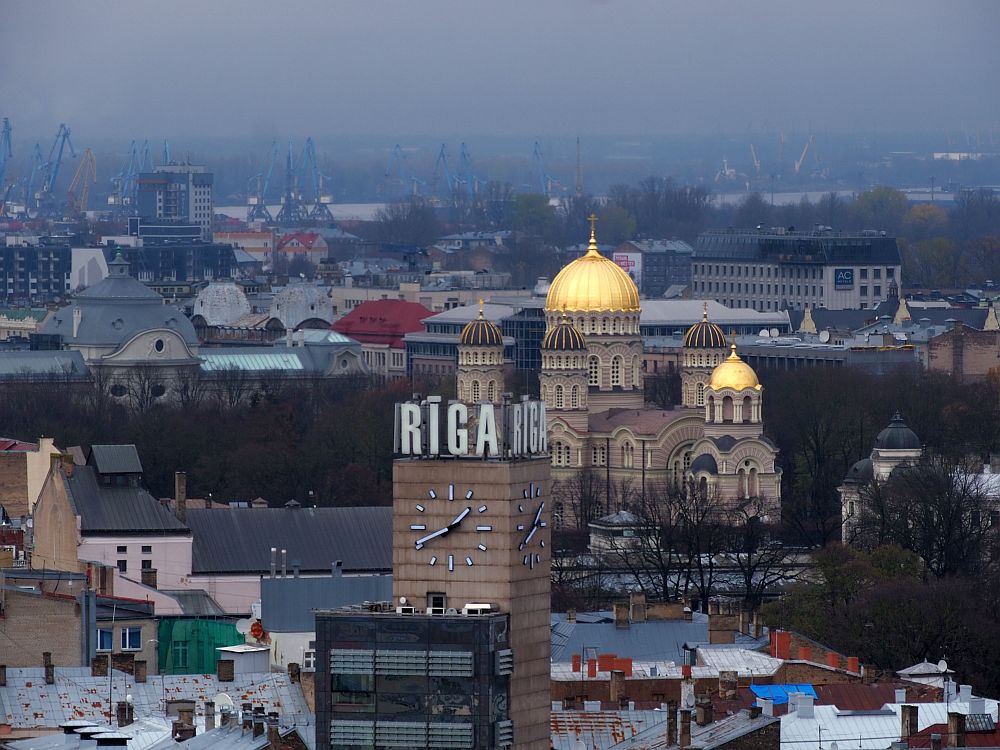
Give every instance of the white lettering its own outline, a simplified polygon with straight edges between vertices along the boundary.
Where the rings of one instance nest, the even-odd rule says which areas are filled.
[[[422,452],[421,445],[420,425],[421,421],[420,405],[411,403],[405,403],[400,405],[400,453],[406,455],[418,455]]]
[[[482,456],[487,455],[495,456],[499,454],[499,449],[496,431],[496,420],[493,405],[489,403],[482,403],[480,407],[476,444],[476,455]]]
[[[539,447],[539,452],[543,453],[547,452],[547,423],[545,405],[543,401],[538,401],[538,427],[540,436]]]
[[[447,413],[447,445],[449,453],[455,456],[466,455],[468,451],[468,431],[466,427],[468,420],[468,409],[463,403],[453,403],[448,406]]]
[[[529,434],[528,448],[531,454],[537,453],[539,444],[538,417],[538,402],[532,401],[526,404],[528,410]]]
[[[516,456],[521,454],[523,445],[521,432],[522,426],[522,413],[519,405],[515,404],[510,406],[509,413],[512,423],[509,429],[509,438],[511,453]]]
[[[440,396],[434,396],[427,399],[428,407],[428,451],[430,455],[438,456],[440,452],[439,437],[439,418]]]

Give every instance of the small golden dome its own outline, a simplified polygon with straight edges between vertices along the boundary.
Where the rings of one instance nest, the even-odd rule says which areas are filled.
[[[601,255],[598,248],[593,223],[597,217],[591,216],[591,236],[586,254],[565,266],[553,279],[547,294],[545,307],[547,312],[640,312],[639,293],[635,283],[623,269],[612,260]]]
[[[736,354],[736,345],[732,343],[730,356],[713,370],[708,387],[716,391],[727,388],[739,391],[749,388],[758,390],[762,389],[755,371]]]
[[[558,323],[545,334],[541,349],[549,351],[587,351],[587,346],[584,337],[573,325],[567,317],[563,316]]]
[[[686,348],[725,348],[727,344],[724,332],[719,325],[708,321],[708,306],[706,301],[703,307],[703,319],[688,329],[685,335],[683,345]]]
[[[483,300],[480,300],[480,307],[478,316],[466,324],[461,331],[459,343],[466,346],[503,346],[502,332],[498,325],[484,318]]]

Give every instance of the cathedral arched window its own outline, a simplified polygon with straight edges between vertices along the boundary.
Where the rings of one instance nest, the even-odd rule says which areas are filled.
[[[611,365],[611,370],[610,377],[612,386],[622,386],[622,372],[623,366],[622,359],[619,355],[612,358]]]
[[[555,408],[559,409],[564,408],[564,389],[562,384],[556,384],[555,387]]]
[[[481,397],[480,382],[477,380],[473,380],[471,386],[471,401],[474,403],[479,402]]]
[[[497,386],[496,381],[490,380],[488,384],[487,393],[487,399],[493,403],[496,399],[496,390]]]
[[[580,406],[579,399],[579,388],[577,385],[573,385],[571,389],[570,398],[570,402],[571,408],[577,408]]]
[[[633,388],[639,387],[638,386],[640,378],[639,371],[639,360],[637,356],[633,356],[632,362],[631,375],[631,384]]]
[[[589,385],[596,387],[600,385],[600,363],[598,357],[594,356],[590,356],[588,364]]]
[[[722,401],[722,415],[723,421],[732,422],[734,417],[734,406],[732,397],[728,396],[725,396]]]
[[[705,404],[705,387],[704,383],[699,382],[697,385],[696,398],[696,405],[702,408]]]
[[[742,415],[742,422],[747,423],[752,422],[753,410],[753,403],[750,395],[743,398]]]

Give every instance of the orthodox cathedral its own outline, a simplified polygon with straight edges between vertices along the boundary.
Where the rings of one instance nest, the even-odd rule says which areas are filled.
[[[545,307],[547,331],[543,340],[540,394],[546,405],[553,481],[566,485],[588,471],[609,490],[608,508],[595,509],[600,513],[621,510],[632,497],[691,482],[704,493],[724,499],[763,498],[770,518],[779,516],[781,473],[775,462],[777,447],[763,434],[762,387],[753,369],[738,356],[735,344],[729,345],[722,329],[706,316],[685,333],[682,372],[682,404],[674,409],[662,409],[645,403],[641,368],[640,299],[636,284],[620,266],[599,252],[592,218],[591,235],[587,252],[561,269],[549,287]],[[503,343],[500,328],[481,314],[462,330],[459,344],[458,395],[463,401],[500,400],[503,392]],[[557,504],[555,521],[561,509],[566,523],[575,521],[569,508],[560,509]]]

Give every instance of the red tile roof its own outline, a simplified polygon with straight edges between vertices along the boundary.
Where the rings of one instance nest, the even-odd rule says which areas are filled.
[[[387,300],[365,301],[332,325],[330,329],[363,343],[376,344],[386,344],[392,348],[404,348],[403,337],[406,333],[425,330],[422,320],[432,315],[432,311],[420,304],[401,300]]]
[[[931,734],[940,734],[943,740],[942,745],[946,747],[954,745],[954,741],[949,741],[948,724],[933,724],[920,731],[910,735],[908,743],[909,748],[931,748]],[[965,747],[994,748],[1000,747],[1000,727],[996,727],[990,731],[966,731],[965,742]]]
[[[283,235],[278,241],[277,246],[279,250],[283,249],[291,243],[297,241],[300,246],[311,250],[318,241],[322,241],[322,236],[314,232],[296,232]]]
[[[23,452],[38,450],[38,445],[33,443],[24,442],[8,438],[0,438],[0,451]]]

